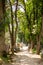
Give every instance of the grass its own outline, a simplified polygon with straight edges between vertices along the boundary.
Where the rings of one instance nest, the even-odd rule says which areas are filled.
[[[8,57],[0,56],[0,59],[7,63],[9,62],[10,58]]]

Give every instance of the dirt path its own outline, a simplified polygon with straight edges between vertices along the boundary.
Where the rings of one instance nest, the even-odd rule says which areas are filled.
[[[27,51],[28,47],[24,47],[26,46],[23,47],[21,52],[15,53],[15,55],[12,60],[14,62],[6,63],[5,62],[1,65],[43,65],[43,62],[40,62],[41,57],[39,56],[41,55],[32,54],[32,53]]]
[[[18,55],[13,58],[13,62],[6,64],[2,64],[5,65],[43,65],[43,62],[39,63],[40,57],[39,55],[29,53],[28,51],[25,51],[17,53],[14,54]]]
[[[25,52],[20,52],[16,54],[18,57],[19,58],[17,63],[15,64],[20,65],[39,65],[39,64],[40,56],[35,54],[32,54],[27,51],[23,51]],[[40,65],[43,65],[42,62]],[[18,64],[18,62],[19,62],[19,63]]]

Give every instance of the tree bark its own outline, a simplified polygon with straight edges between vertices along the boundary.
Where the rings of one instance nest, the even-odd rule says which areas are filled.
[[[1,52],[6,51],[6,47],[5,40],[5,25],[4,27],[5,23],[5,0],[1,0],[0,3],[0,55],[4,53]]]
[[[14,31],[14,27],[13,16],[13,12],[12,5],[10,1],[11,0],[9,0],[11,11],[11,20],[12,32],[10,30],[10,25],[7,26],[9,26],[9,30],[11,39],[11,45],[12,49],[11,47],[12,55],[14,55],[14,48],[16,48],[16,37],[18,25],[17,18],[17,10],[18,4],[18,0],[16,0],[16,4],[15,15],[15,19],[16,25],[15,34]]]
[[[40,45],[41,35],[40,35],[38,36],[37,37],[37,48],[36,46],[37,54],[41,53],[40,52]]]
[[[42,28],[41,35],[43,38],[43,13],[42,16]]]
[[[16,6],[15,13],[15,20],[16,24],[15,35],[15,44],[16,42],[16,38],[18,26],[17,15],[18,4],[18,0],[16,0],[16,4],[15,8]]]
[[[12,31],[10,31],[10,26],[9,24],[9,29],[11,40],[11,47],[12,55],[14,55],[14,42],[15,44],[14,37],[14,26],[13,15],[13,11],[11,1],[9,0],[10,7],[11,11],[11,21]]]
[[[28,28],[30,31],[29,30],[30,34],[30,40],[31,48],[30,46],[31,50],[33,45],[31,35],[32,37],[31,33],[32,35],[31,30],[31,13],[29,18],[27,11],[26,10],[26,8],[25,1],[23,0],[24,10],[25,10],[25,14],[28,24]]]

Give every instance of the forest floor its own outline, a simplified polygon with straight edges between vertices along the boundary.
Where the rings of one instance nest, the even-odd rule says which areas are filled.
[[[1,65],[43,65],[43,62],[40,61],[41,59],[40,55],[33,54],[27,51],[28,50],[23,50],[23,51],[16,53],[15,52],[16,56],[13,57],[13,62],[8,63],[4,63]]]

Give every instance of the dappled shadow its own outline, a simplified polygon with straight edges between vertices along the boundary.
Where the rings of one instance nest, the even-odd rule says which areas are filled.
[[[33,57],[32,58],[29,54],[23,53],[25,54],[21,53],[23,54],[18,53],[17,56],[18,54],[18,59],[17,57],[15,61],[15,57],[13,60],[12,65],[39,65],[38,61],[41,59],[36,57],[37,58]],[[33,54],[33,56],[34,56],[34,55]],[[36,56],[37,56],[37,55],[36,54]]]
[[[14,61],[7,64],[3,64],[6,65],[43,65],[43,62],[40,63],[39,60],[40,62],[40,56],[35,54],[30,54],[29,52],[26,51],[22,52],[16,53],[15,52],[16,56],[14,56],[12,60]]]

